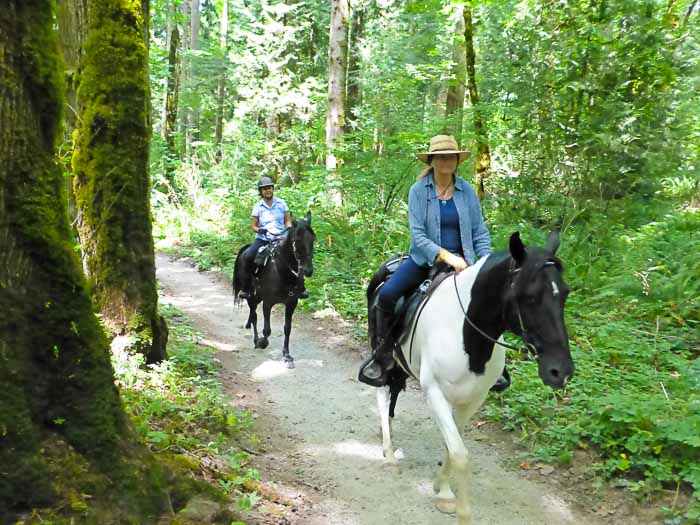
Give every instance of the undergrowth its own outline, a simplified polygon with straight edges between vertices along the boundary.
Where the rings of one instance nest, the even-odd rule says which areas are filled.
[[[171,307],[161,307],[161,312],[166,316],[169,328],[168,360],[156,365],[144,366],[142,354],[133,355],[118,349],[113,350],[113,362],[117,384],[126,409],[138,434],[161,462],[165,463],[174,474],[170,495],[173,508],[176,512],[194,496],[202,493],[230,511],[222,514],[219,522],[230,525],[234,516],[252,507],[256,501],[257,471],[250,466],[248,449],[256,446],[257,438],[251,426],[251,414],[232,408],[223,394],[212,349],[197,343],[198,337],[185,318]]]

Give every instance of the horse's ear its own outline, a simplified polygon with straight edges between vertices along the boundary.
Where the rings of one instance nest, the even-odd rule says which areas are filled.
[[[516,232],[511,235],[509,243],[510,252],[513,258],[520,264],[524,261],[525,255],[525,247],[520,238],[519,232]]]
[[[296,227],[297,225],[297,220],[293,213],[290,212],[291,222],[292,220],[292,226]]]
[[[551,232],[548,238],[547,243],[545,248],[553,257],[555,254],[559,247],[560,243],[560,232],[559,228],[554,228]]]
[[[310,211],[307,211],[306,218],[307,221],[310,226],[311,224],[312,215]]]

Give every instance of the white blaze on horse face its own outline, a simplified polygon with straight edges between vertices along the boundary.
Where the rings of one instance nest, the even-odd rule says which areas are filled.
[[[553,296],[558,296],[560,292],[555,282],[553,281],[551,282],[553,291]]]

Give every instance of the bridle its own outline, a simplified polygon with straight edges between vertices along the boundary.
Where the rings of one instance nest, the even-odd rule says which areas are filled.
[[[464,317],[471,327],[475,330],[482,336],[491,342],[510,349],[526,354],[531,355],[536,359],[538,358],[537,349],[532,340],[532,338],[525,327],[517,298],[513,294],[512,301],[521,330],[520,337],[526,348],[520,348],[495,339],[487,334],[474,323],[469,317],[460,297],[457,285],[457,273],[455,272],[453,278],[457,298]],[[511,259],[509,266],[508,289],[512,290],[515,287],[517,274],[521,271],[521,267],[515,267],[516,263],[515,259]],[[554,261],[546,261],[541,268],[557,265]],[[504,305],[502,316],[505,318],[505,313],[510,301],[506,301]]]

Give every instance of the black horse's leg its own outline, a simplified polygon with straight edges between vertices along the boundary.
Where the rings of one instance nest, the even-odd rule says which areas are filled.
[[[285,308],[284,340],[283,351],[283,358],[286,364],[287,368],[294,368],[294,361],[289,352],[289,341],[292,324],[292,317],[298,303],[296,298],[286,303]]]
[[[246,328],[250,328],[252,325],[254,337],[254,348],[258,348],[258,342],[257,319],[257,303],[253,297],[246,299],[249,307],[249,316],[248,320],[246,324]]]
[[[263,312],[264,324],[262,333],[262,337],[258,341],[257,346],[262,349],[266,348],[269,343],[268,338],[271,332],[270,321],[271,310],[273,305],[267,301],[263,299]]]

